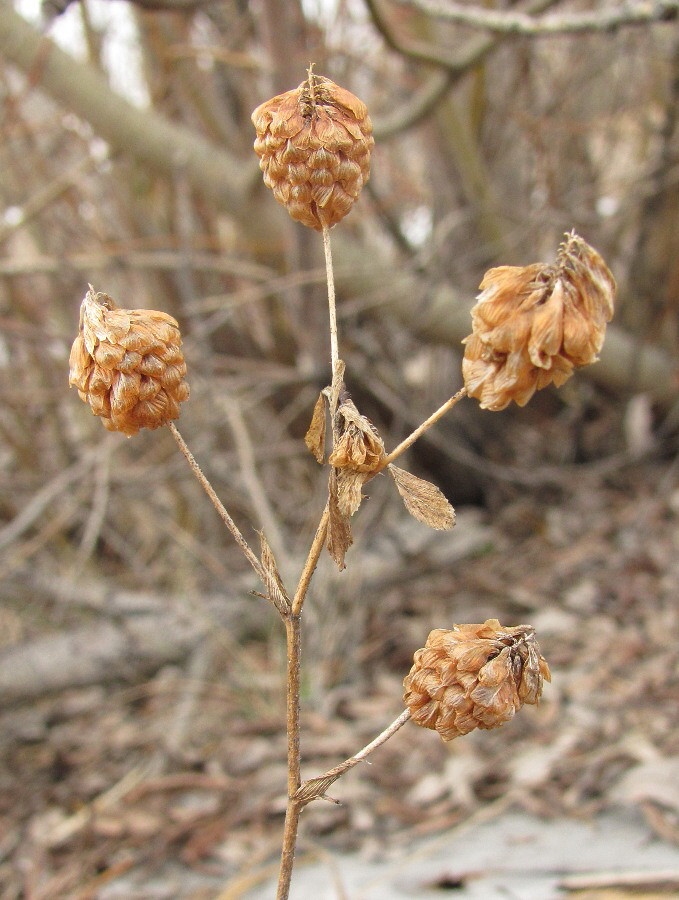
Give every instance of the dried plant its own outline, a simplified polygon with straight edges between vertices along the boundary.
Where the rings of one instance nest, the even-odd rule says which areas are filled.
[[[445,742],[476,729],[490,729],[498,727],[511,719],[524,703],[537,704],[541,696],[544,680],[551,681],[549,667],[541,654],[532,627],[526,626],[502,627],[497,619],[490,619],[481,624],[457,625],[450,630],[436,629],[430,633],[424,648],[415,653],[413,667],[404,682],[404,701],[415,723],[423,727],[436,730]]]
[[[614,278],[600,255],[575,233],[570,233],[562,244],[555,265],[534,264],[524,267],[503,266],[488,270],[481,284],[481,293],[472,312],[473,333],[463,341],[466,345],[463,367],[465,386],[470,396],[479,399],[482,408],[501,411],[513,401],[523,407],[536,391],[552,383],[560,387],[572,374],[574,369],[595,362],[604,340],[606,325],[612,317],[616,285]]]
[[[341,569],[353,540],[349,521],[360,508],[364,483],[387,470],[410,514],[433,529],[451,529],[455,523],[454,509],[438,488],[392,463],[468,393],[491,411],[502,409],[513,400],[521,405],[546,384],[561,385],[577,367],[596,361],[613,308],[615,281],[599,254],[574,233],[567,235],[553,266],[499,267],[486,273],[472,318],[473,332],[465,341],[464,386],[389,453],[375,426],[359,411],[345,387],[345,365],[339,357],[329,230],[349,212],[368,176],[372,140],[370,120],[363,103],[347,91],[310,71],[302,85],[259,106],[252,115],[257,133],[255,144],[266,183],[295,219],[323,234],[327,273],[331,347],[331,383],[320,393],[305,441],[318,463],[328,467],[328,498],[295,590],[286,587],[267,537],[261,533],[259,554],[248,544],[200,468],[173,422],[179,415],[179,404],[189,396],[177,322],[163,312],[118,309],[110,297],[90,289],[82,303],[80,329],[71,354],[70,382],[108,428],[130,434],[167,424],[186,460],[263,585],[265,593],[285,624],[287,647],[288,798],[278,888],[279,900],[289,895],[300,813],[304,806],[325,794],[331,784],[397,732],[410,719],[448,741],[472,730],[496,728],[512,718],[524,703],[537,704],[550,673],[530,625],[502,626],[496,619],[432,631],[404,681],[406,710],[366,747],[328,772],[302,783],[300,776],[301,625],[304,602],[324,546]],[[329,429],[333,443],[326,454],[326,433]]]
[[[189,388],[185,381],[186,366],[181,348],[182,342],[177,321],[166,313],[153,310],[131,310],[119,308],[107,294],[95,292],[91,285],[81,305],[79,332],[71,348],[69,383],[77,388],[81,398],[89,404],[94,414],[101,417],[106,428],[132,436],[142,428],[155,429],[179,417],[179,404],[189,398]]]
[[[296,89],[277,96],[259,106],[251,115],[257,134],[255,145],[266,185],[271,188],[277,200],[285,206],[293,218],[316,230],[331,227],[347,215],[369,176],[370,155],[373,147],[372,124],[365,105],[349,91],[309,70],[307,79]]]

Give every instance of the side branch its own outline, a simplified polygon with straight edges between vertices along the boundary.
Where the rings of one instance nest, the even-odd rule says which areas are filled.
[[[187,461],[197,479],[207,494],[209,498],[239,547],[250,563],[255,572],[266,586],[267,576],[259,560],[248,544],[201,469],[187,445],[173,422],[169,422],[168,426],[183,455]]]
[[[326,791],[339,777],[362,761],[372,752],[383,744],[399,730],[410,719],[410,711],[406,709],[382,732],[372,741],[363,748],[356,754],[337,766],[329,770],[322,776],[303,782],[296,792],[293,799],[304,806],[316,798],[331,799],[324,796]]]
[[[429,428],[435,424],[467,394],[466,388],[462,387],[457,393],[450,398],[433,413],[392,451],[383,459],[381,469],[385,468],[417,441]]]
[[[397,0],[403,5],[415,8],[435,18],[504,35],[513,34],[525,36],[554,36],[592,32],[612,32],[623,27],[644,25],[658,21],[675,21],[679,16],[679,0],[662,0],[621,3],[610,8],[573,14],[549,15],[538,19],[526,13],[512,10],[495,10],[464,5],[446,0]]]

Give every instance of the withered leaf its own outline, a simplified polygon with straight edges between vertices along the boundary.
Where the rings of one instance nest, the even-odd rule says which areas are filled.
[[[439,530],[449,530],[455,525],[455,510],[439,489],[431,483],[419,478],[404,470],[390,464],[388,468],[407,509],[413,517],[432,528]]]
[[[326,405],[327,401],[323,392],[321,392],[315,404],[310,425],[305,437],[305,444],[319,464],[323,464],[325,451],[326,421]]]
[[[329,400],[331,416],[337,411],[340,395],[344,387],[344,375],[346,366],[343,360],[338,359],[334,369],[332,382],[329,393]]]
[[[261,560],[264,572],[266,589],[268,593],[268,597],[282,615],[286,615],[290,611],[291,605],[290,600],[285,589],[271,548],[263,532],[259,532],[261,548]]]
[[[349,469],[339,469],[336,474],[336,483],[337,491],[336,496],[338,509],[341,515],[348,517],[352,516],[358,509],[362,500],[362,487],[368,477],[366,473],[353,471]]]
[[[346,553],[353,542],[349,518],[341,513],[338,503],[336,476],[334,469],[330,477],[329,496],[329,514],[327,544],[328,551],[340,570],[346,568],[344,560]]]

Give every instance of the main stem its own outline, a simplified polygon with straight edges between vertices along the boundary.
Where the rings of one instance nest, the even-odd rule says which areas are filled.
[[[300,701],[301,645],[301,612],[309,585],[326,541],[330,508],[326,506],[315,535],[292,602],[290,611],[284,617],[286,632],[287,662],[286,720],[288,776],[288,796],[277,893],[277,900],[286,900],[289,896],[300,814],[304,804],[295,797],[301,783],[300,770]],[[334,382],[339,360],[337,323],[334,278],[329,229],[325,224],[322,229],[328,296],[332,377]],[[312,76],[309,72],[310,84]]]
[[[382,460],[381,468],[383,469],[397,458],[411,446],[431,427],[435,424],[458,402],[467,394],[466,387],[462,387],[457,393],[450,398],[433,413],[392,451]]]
[[[285,617],[287,657],[287,693],[286,724],[288,747],[287,757],[288,769],[288,801],[286,813],[277,894],[277,900],[288,900],[293,868],[299,821],[302,804],[295,799],[295,795],[301,783],[300,772],[300,677],[301,651],[301,618],[291,613]]]

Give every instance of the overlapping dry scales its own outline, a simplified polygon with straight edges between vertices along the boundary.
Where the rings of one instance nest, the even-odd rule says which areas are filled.
[[[511,719],[524,703],[535,704],[539,701],[545,680],[550,681],[550,673],[530,626],[502,627],[497,619],[490,619],[481,624],[457,625],[450,630],[436,629],[429,634],[425,647],[415,653],[413,667],[404,682],[404,700],[414,722],[423,727],[436,730],[444,741],[448,741],[476,729],[493,729]]]
[[[616,285],[612,275],[601,256],[576,234],[570,233],[561,246],[555,265],[534,264],[524,267],[503,266],[488,270],[481,284],[481,292],[472,311],[473,333],[463,341],[466,345],[463,363],[463,375],[468,394],[478,399],[482,408],[501,410],[512,401],[523,407],[536,391],[552,383],[559,387],[570,377],[574,369],[595,362],[604,340],[606,324],[613,316]]]
[[[361,504],[363,485],[373,474],[380,470],[385,454],[384,444],[379,434],[368,418],[360,414],[354,403],[347,397],[342,400],[337,411],[337,419],[340,424],[337,442],[328,459],[329,464],[337,469],[336,482],[338,508],[342,515],[349,516],[353,515]]]
[[[293,218],[316,230],[335,225],[348,213],[369,176],[370,155],[373,147],[372,126],[366,107],[356,96],[328,79],[310,72],[308,78],[297,88],[277,96],[262,104],[253,112],[252,119],[257,133],[254,148],[259,157],[265,183],[273,192],[276,199],[286,207]]]
[[[102,420],[107,429],[133,435],[141,428],[157,428],[179,417],[179,404],[189,397],[189,388],[185,381],[186,368],[181,347],[181,337],[176,319],[163,312],[151,310],[130,310],[118,308],[108,295],[96,292],[91,286],[81,305],[79,333],[71,347],[69,383],[77,388],[80,396]]]

